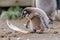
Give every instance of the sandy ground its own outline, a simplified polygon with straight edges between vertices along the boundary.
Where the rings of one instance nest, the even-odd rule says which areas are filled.
[[[6,23],[6,20],[0,19],[0,40],[60,40],[60,22],[59,21],[55,21],[54,24],[49,26],[50,29],[50,31],[48,31],[49,29],[45,29],[45,30],[44,34],[40,34],[34,33],[25,34],[18,32],[15,31],[9,28]],[[10,22],[14,22],[19,25],[20,23],[20,21],[18,20],[13,20]]]

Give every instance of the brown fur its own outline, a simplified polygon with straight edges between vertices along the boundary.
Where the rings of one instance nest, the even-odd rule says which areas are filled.
[[[39,17],[37,16],[32,17],[31,19],[33,26],[34,29],[38,30],[42,29],[40,30],[44,30],[44,29],[42,25]],[[31,20],[27,21],[26,28],[28,28],[28,26],[30,22],[30,21]]]
[[[33,31],[34,29],[37,30],[42,30],[43,32],[44,28],[43,26],[46,26],[44,25],[43,24],[40,18],[42,18],[39,16],[42,16],[46,18],[48,22],[48,18],[46,14],[45,16],[45,12],[41,9],[33,7],[28,7],[26,8],[22,11],[22,18],[26,17],[29,21],[27,22],[26,27],[27,29],[28,27],[28,26],[30,23],[31,20],[33,27],[30,26],[30,27]]]

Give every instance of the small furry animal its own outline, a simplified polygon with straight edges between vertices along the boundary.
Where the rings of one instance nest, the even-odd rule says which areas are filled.
[[[30,22],[32,25],[30,28],[32,28],[30,29],[34,31],[30,31],[33,33],[37,31],[35,30],[40,30],[40,29],[42,30],[38,33],[43,33],[44,29],[44,27],[48,28],[49,20],[49,19],[45,12],[41,9],[32,7],[29,7],[25,8],[22,12],[22,18],[26,17],[28,20],[28,21],[26,25],[27,28]]]
[[[43,33],[44,30],[44,28],[39,17],[38,16],[34,16],[31,19],[27,21],[26,28],[28,28],[29,24],[31,25],[30,28],[32,30],[31,33],[35,33],[38,29],[40,32],[37,33]],[[30,24],[30,23],[32,23]],[[32,24],[32,25],[31,24]]]
[[[52,24],[55,19],[56,13],[55,12],[57,7],[56,3],[57,5],[56,0],[36,0],[36,8],[39,8],[45,11],[47,15],[48,15],[51,22]]]

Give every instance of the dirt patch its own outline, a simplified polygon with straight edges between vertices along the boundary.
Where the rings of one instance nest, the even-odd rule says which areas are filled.
[[[19,32],[17,32],[9,28],[6,23],[6,20],[4,20],[0,19],[0,40],[60,40],[60,22],[59,21],[55,21],[54,24],[50,25],[49,26],[50,30],[48,32],[48,28],[47,30],[46,28],[43,34],[31,33],[27,34],[23,34]],[[15,24],[20,26],[21,25],[19,20],[11,20],[11,22],[15,23]],[[23,27],[23,26],[22,25],[22,27]],[[20,27],[19,26],[19,28],[20,28]]]

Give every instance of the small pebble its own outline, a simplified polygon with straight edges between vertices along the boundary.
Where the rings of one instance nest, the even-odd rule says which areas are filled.
[[[26,39],[29,40],[31,39]]]
[[[18,33],[18,31],[15,31],[15,33]]]
[[[0,28],[3,30],[4,30],[4,28]]]
[[[20,40],[22,38],[18,37],[17,40]]]
[[[13,35],[13,37],[17,37],[17,35]]]
[[[7,39],[10,40],[10,38]]]
[[[50,29],[55,29],[52,27],[50,27]]]
[[[2,35],[0,37],[3,38],[8,36]]]
[[[56,31],[54,31],[54,34],[58,34],[58,32]]]
[[[1,37],[2,38],[4,38],[3,34]]]
[[[12,34],[12,32],[8,32],[7,34]]]

